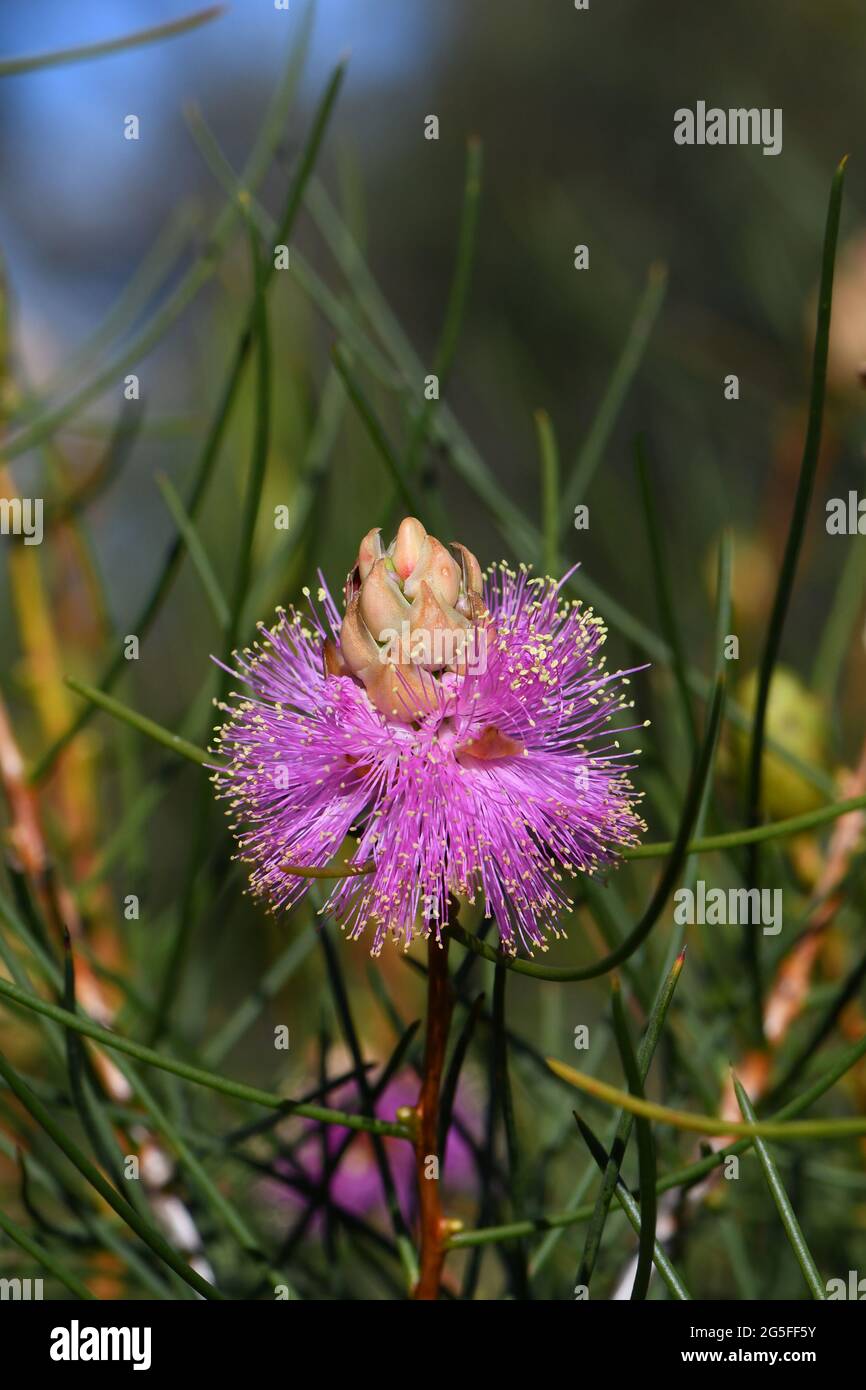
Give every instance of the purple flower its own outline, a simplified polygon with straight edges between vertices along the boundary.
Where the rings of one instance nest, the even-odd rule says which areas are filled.
[[[352,1132],[340,1126],[328,1125],[324,1133],[329,1161],[334,1162],[350,1135],[352,1142],[328,1181],[334,1203],[356,1216],[364,1217],[382,1210],[382,1183],[370,1135]],[[314,1122],[304,1121],[301,1141],[294,1146],[291,1160],[278,1159],[275,1165],[281,1179],[268,1178],[260,1188],[267,1202],[305,1208],[325,1177],[325,1162],[318,1128]],[[462,1082],[457,1094],[447,1146],[447,1157],[443,1162],[443,1179],[453,1196],[469,1191],[476,1173],[471,1144],[480,1142],[470,1118],[477,1106],[467,1104],[467,1084]],[[414,1150],[402,1140],[383,1140],[398,1197],[404,1212],[412,1209],[417,1181]],[[390,1121],[402,1107],[413,1107],[417,1099],[417,1081],[409,1072],[400,1074],[385,1088],[375,1105],[375,1114]],[[341,1108],[358,1109],[359,1096],[353,1083],[331,1094],[331,1103]]]
[[[310,885],[292,867],[326,867],[350,833],[358,838],[348,863],[364,871],[338,880],[324,908],[353,939],[371,929],[375,955],[388,935],[407,948],[416,932],[439,935],[453,894],[475,902],[480,891],[486,916],[495,916],[504,949],[542,947],[572,904],[561,884],[563,876],[604,870],[643,830],[625,760],[609,725],[627,705],[627,671],[607,672],[599,652],[606,634],[601,618],[577,601],[563,599],[561,583],[499,565],[483,579],[475,556],[458,546],[459,561],[409,517],[386,552],[376,531],[365,537],[346,587],[346,614],[342,620],[324,581],[307,615],[279,610],[277,623],[236,659],[249,696],[238,696],[215,740],[226,764],[213,772],[218,795],[228,800],[241,858],[250,865],[250,888],[274,909],[293,907]]]

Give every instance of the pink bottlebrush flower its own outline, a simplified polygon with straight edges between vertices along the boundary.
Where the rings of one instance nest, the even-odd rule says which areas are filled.
[[[218,795],[228,800],[240,856],[251,867],[250,888],[273,909],[293,907],[310,886],[292,866],[328,866],[349,833],[358,837],[349,865],[372,870],[339,879],[324,907],[354,939],[370,928],[374,955],[389,936],[407,948],[415,933],[440,935],[452,894],[475,902],[480,891],[486,916],[495,916],[504,950],[542,948],[572,904],[561,885],[563,874],[593,873],[612,864],[619,848],[635,844],[642,829],[626,763],[609,725],[626,705],[627,671],[608,673],[600,653],[606,628],[594,611],[562,597],[562,584],[499,565],[483,579],[475,556],[459,546],[457,560],[413,518],[405,519],[387,552],[375,530],[365,537],[347,584],[343,620],[324,582],[307,615],[279,610],[277,623],[236,660],[250,695],[238,696],[215,740],[227,764],[213,773]]]

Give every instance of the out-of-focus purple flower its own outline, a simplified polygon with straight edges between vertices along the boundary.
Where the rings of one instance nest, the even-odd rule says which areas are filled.
[[[359,838],[350,863],[372,871],[340,879],[324,907],[354,939],[372,927],[374,955],[388,935],[407,948],[417,928],[438,938],[453,894],[474,902],[480,891],[486,916],[495,916],[504,949],[542,947],[572,904],[561,886],[563,874],[592,873],[613,863],[619,848],[636,843],[642,828],[624,754],[610,729],[612,718],[626,708],[627,671],[608,672],[599,654],[606,628],[593,610],[563,598],[562,584],[499,565],[483,581],[476,557],[457,546],[458,562],[411,517],[386,551],[374,531],[365,538],[346,586],[346,615],[342,620],[321,575],[317,606],[310,602],[308,615],[280,610],[276,624],[236,660],[250,695],[238,696],[215,740],[226,764],[213,773],[218,795],[228,800],[241,858],[250,865],[250,888],[274,909],[293,906],[310,886],[291,866],[326,866],[351,831]]]
[[[329,1181],[330,1198],[339,1207],[362,1218],[381,1210],[383,1202],[382,1183],[370,1135],[352,1132],[340,1126],[327,1125],[324,1135],[329,1163],[333,1161],[351,1133],[353,1140]],[[313,1194],[321,1188],[326,1169],[321,1130],[312,1122],[304,1122],[305,1132],[293,1151],[291,1160],[279,1159],[275,1165],[283,1180],[268,1178],[260,1190],[269,1203],[286,1203],[299,1209],[306,1207]],[[469,1135],[477,1139],[465,1097],[465,1087],[461,1085],[455,1104],[442,1171],[443,1186],[453,1195],[471,1190],[475,1169]],[[397,1193],[403,1211],[412,1210],[417,1183],[414,1150],[405,1140],[383,1140]],[[395,1077],[375,1103],[376,1116],[391,1121],[401,1107],[413,1107],[417,1099],[418,1082],[409,1075]],[[358,1109],[358,1093],[352,1084],[331,1093],[329,1103],[339,1108]]]

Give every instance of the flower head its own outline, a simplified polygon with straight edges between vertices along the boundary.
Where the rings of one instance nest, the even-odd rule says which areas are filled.
[[[250,865],[250,888],[274,909],[295,905],[310,885],[293,868],[327,866],[349,834],[357,838],[348,865],[359,871],[338,880],[325,905],[353,939],[370,930],[374,955],[388,936],[407,947],[416,932],[440,934],[452,895],[483,902],[485,915],[495,917],[504,949],[542,947],[572,904],[562,886],[563,876],[604,870],[642,831],[624,755],[610,729],[611,719],[626,707],[627,672],[605,671],[603,622],[592,610],[562,598],[562,584],[498,565],[483,578],[476,557],[460,546],[453,555],[410,517],[386,551],[376,531],[365,536],[347,583],[343,619],[323,581],[307,616],[279,609],[276,623],[236,660],[249,693],[231,707],[215,741],[226,762],[213,773],[218,795],[228,800],[241,858]]]

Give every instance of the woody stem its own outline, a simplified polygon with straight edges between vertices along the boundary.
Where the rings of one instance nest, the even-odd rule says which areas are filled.
[[[435,1300],[438,1296],[445,1254],[441,1204],[439,1194],[439,1171],[438,1136],[440,1096],[452,1004],[448,964],[448,937],[444,932],[440,943],[431,932],[428,943],[427,1010],[424,1062],[420,1094],[416,1106],[417,1119],[415,1145],[420,1221],[420,1274],[412,1296],[417,1299]]]

